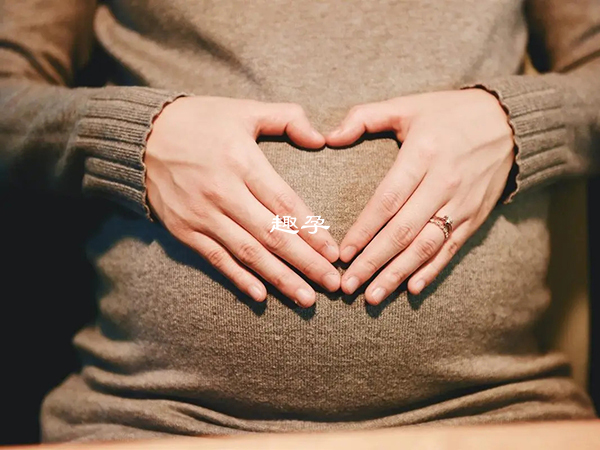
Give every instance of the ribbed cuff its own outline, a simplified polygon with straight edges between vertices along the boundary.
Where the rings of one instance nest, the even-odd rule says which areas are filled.
[[[501,199],[502,203],[510,203],[518,192],[524,191],[534,186],[541,185],[566,171],[569,153],[567,145],[568,133],[564,118],[562,95],[555,87],[550,85],[539,76],[516,75],[465,86],[462,88],[481,88],[494,95],[499,101],[505,111],[514,134],[515,146],[515,164],[507,182],[507,187]]]
[[[144,87],[106,87],[90,98],[85,112],[78,124],[73,144],[86,155],[83,182],[83,190],[84,194],[104,196],[118,202],[150,219],[151,215],[146,193],[144,154],[147,140],[152,128],[153,121],[166,105],[185,94],[168,92]]]

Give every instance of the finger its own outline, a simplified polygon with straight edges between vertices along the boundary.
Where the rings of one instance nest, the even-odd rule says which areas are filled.
[[[331,263],[339,259],[339,247],[326,228],[316,228],[317,232],[313,234],[314,228],[301,228],[306,222],[308,216],[317,217],[297,194],[281,177],[274,169],[264,154],[257,148],[256,161],[256,169],[247,175],[245,181],[249,191],[274,215],[295,217],[299,231],[298,235]],[[323,226],[330,227],[325,221]]]
[[[377,276],[364,293],[367,302],[374,305],[379,304],[415,271],[438,252],[443,245],[445,240],[443,231],[434,224],[428,223],[419,234],[415,240],[409,245],[407,249],[395,257]]]
[[[403,122],[405,117],[403,105],[396,98],[393,102],[389,100],[380,102],[361,105],[353,107],[339,126],[326,135],[326,139],[327,145],[334,146],[341,146],[348,145],[354,142],[365,133],[374,133],[386,131],[395,131],[398,135],[405,126]]]
[[[408,247],[413,241],[428,221],[448,200],[448,193],[444,192],[432,177],[426,177],[419,187],[402,208],[367,246],[363,252],[352,263],[342,278],[342,290],[348,294],[352,293],[393,257]]]
[[[284,295],[301,306],[308,307],[315,302],[315,292],[303,279],[265,248],[250,234],[227,216],[223,215],[215,220],[215,225],[218,229],[218,234],[213,232],[210,236],[226,248],[243,264],[251,269],[276,288]]]
[[[274,229],[273,222],[275,214],[270,211],[253,196],[244,185],[239,187],[231,197],[230,201],[225,203],[223,210],[226,214],[258,240],[265,248],[279,256],[310,278],[330,291],[338,291],[340,284],[340,275],[336,268],[306,242],[291,230]]]
[[[266,296],[266,289],[261,281],[260,281],[246,269],[224,248],[218,243],[211,238],[200,233],[194,232],[188,235],[185,243],[192,248],[196,249],[205,260],[235,284],[237,288],[248,295],[256,301],[261,302],[265,300]]]
[[[430,285],[441,272],[445,268],[460,249],[473,233],[468,221],[466,221],[460,227],[456,227],[449,238],[444,244],[437,254],[435,255],[418,270],[414,274],[410,279],[408,284],[408,288],[411,293],[416,295],[423,291],[426,286]]]
[[[256,111],[256,130],[255,139],[260,135],[281,135],[285,133],[297,144],[303,147],[315,149],[323,147],[325,143],[325,139],[321,133],[312,126],[303,108],[299,105],[292,103],[265,103],[259,102]]]
[[[344,237],[340,245],[340,259],[347,263],[370,242],[377,233],[399,210],[405,203],[410,196],[417,188],[426,173],[426,164],[415,158],[411,158],[401,151],[394,165],[377,188],[373,196],[369,201],[357,219]]]

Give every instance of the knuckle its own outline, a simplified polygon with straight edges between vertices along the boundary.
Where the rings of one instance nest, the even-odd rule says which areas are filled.
[[[199,219],[197,215],[190,210],[177,211],[179,212],[172,211],[161,219],[166,229],[174,236],[181,240],[189,240],[193,239],[192,231],[202,231],[198,225]]]
[[[207,235],[214,235],[214,225],[210,225],[214,223],[207,217],[201,217],[197,216],[192,220],[190,221],[190,225],[193,230],[201,233]]]
[[[384,212],[388,215],[392,215],[396,213],[400,207],[401,197],[399,193],[394,191],[383,192],[381,199],[381,207]]]
[[[405,248],[414,240],[415,234],[414,228],[410,224],[404,223],[396,226],[393,230],[390,237],[391,238],[391,242],[395,249],[400,250]]]
[[[423,239],[418,245],[416,251],[418,257],[422,260],[428,259],[435,254],[439,246],[434,239],[428,239]]]
[[[243,243],[239,248],[238,252],[238,256],[241,261],[245,264],[251,266],[257,264],[260,260],[260,248],[256,244],[252,243]]]
[[[390,120],[392,127],[395,130],[402,130],[404,127],[405,116],[403,115],[401,111],[397,110],[399,111],[395,111]]]
[[[439,139],[436,135],[432,134],[425,134],[419,138],[418,145],[418,149],[420,157],[426,161],[430,161],[436,157],[439,151]]]
[[[247,153],[240,155],[232,155],[232,157],[227,159],[227,166],[235,173],[243,175],[247,174],[251,168],[247,157]]]
[[[362,115],[364,110],[364,107],[360,105],[354,105],[349,111],[347,117],[350,120],[355,120],[359,119]]]
[[[405,185],[409,185],[413,186],[418,185],[422,178],[422,174],[421,171],[411,164],[412,165],[404,165],[403,170],[403,178]]]
[[[373,259],[369,258],[364,258],[362,261],[362,265],[367,273],[371,274],[375,272],[379,269],[379,266]]]
[[[323,238],[323,235],[319,236],[319,238],[314,238],[313,235],[308,234],[309,237],[306,238],[307,243],[316,250],[318,254],[322,255],[326,260],[330,260],[334,254],[337,261],[340,256],[340,251],[339,246],[337,246],[328,240],[331,238]]]
[[[388,277],[389,282],[396,286],[400,284],[404,280],[406,276],[404,272],[399,269],[401,268],[394,267],[390,268],[387,274],[387,279]]]
[[[227,255],[225,251],[221,249],[215,249],[208,251],[205,255],[206,260],[214,267],[219,269],[225,266],[226,259],[226,255]]]
[[[454,240],[450,239],[447,244],[447,251],[450,256],[450,257],[454,257],[458,252],[460,248],[460,247],[459,243]]]
[[[210,212],[209,214],[210,208],[208,208],[205,202],[200,199],[196,201],[189,201],[189,207],[190,217],[187,219],[188,223],[192,223],[197,226],[203,224],[209,220]]]
[[[302,264],[300,268],[302,272],[306,275],[312,275],[317,272],[317,264],[315,260],[313,259],[309,259],[311,260],[306,261]]]
[[[273,231],[275,232],[267,232],[264,239],[265,244],[269,250],[274,251],[280,251],[286,248],[289,244],[289,239],[287,233]]]
[[[271,278],[270,283],[280,291],[284,290],[286,286],[290,285],[290,281],[291,274],[283,271],[282,272],[278,272],[274,274]]]
[[[204,195],[206,199],[215,204],[219,204],[223,202],[224,196],[224,191],[218,185],[214,184],[204,190]]]
[[[461,182],[461,180],[459,176],[453,173],[452,174],[448,174],[443,177],[442,178],[441,182],[442,186],[443,189],[449,191],[455,191],[459,186]]]
[[[354,239],[352,239],[352,242],[356,242],[360,244],[361,245],[367,242],[371,241],[372,238],[374,234],[370,229],[363,225],[364,226],[357,227],[354,231]]]
[[[274,207],[276,212],[283,215],[287,215],[292,213],[296,207],[296,203],[291,195],[285,192],[280,192],[275,195],[274,200]]]

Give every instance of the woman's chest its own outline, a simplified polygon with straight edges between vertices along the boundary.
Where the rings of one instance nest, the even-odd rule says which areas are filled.
[[[127,0],[108,2],[109,16],[103,11],[101,24],[98,28],[100,40],[108,46],[123,46],[113,50],[127,66],[139,66],[140,77],[152,84],[169,85],[203,94],[260,97],[267,100],[342,106],[388,98],[408,93],[452,86],[478,79],[487,78],[517,71],[521,63],[527,36],[521,0],[413,1],[273,1],[161,0]],[[128,55],[137,59],[140,52],[150,49],[163,55],[149,57],[144,61],[127,64]],[[137,49],[131,47],[139,39],[149,43]],[[155,73],[163,73],[163,78],[154,81]],[[163,67],[149,67],[154,60]],[[163,79],[170,72],[172,80]]]

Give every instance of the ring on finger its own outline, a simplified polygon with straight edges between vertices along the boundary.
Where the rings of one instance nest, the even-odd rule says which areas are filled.
[[[435,225],[443,231],[444,235],[444,240],[446,241],[448,240],[453,229],[453,221],[450,217],[446,215],[442,217],[435,215],[428,221]]]

